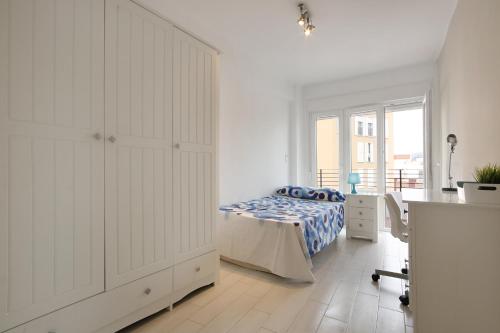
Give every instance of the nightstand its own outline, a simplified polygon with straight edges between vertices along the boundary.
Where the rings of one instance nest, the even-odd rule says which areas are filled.
[[[346,227],[346,234],[348,239],[353,238],[351,237],[369,239],[374,242],[378,242],[378,230],[380,225],[383,225],[385,214],[385,203],[384,196],[380,194],[370,194],[364,193],[362,194],[347,194],[345,207]]]

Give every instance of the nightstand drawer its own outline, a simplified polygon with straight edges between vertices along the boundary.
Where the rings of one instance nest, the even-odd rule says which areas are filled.
[[[349,198],[349,205],[355,207],[367,207],[371,208],[376,206],[377,197],[373,196],[358,196],[354,195]]]
[[[361,232],[368,234],[371,234],[373,230],[373,225],[374,221],[370,220],[355,219],[351,219],[349,223],[349,227],[352,231]]]
[[[349,207],[349,217],[352,219],[366,219],[370,220],[375,218],[375,210],[371,208],[353,207]]]

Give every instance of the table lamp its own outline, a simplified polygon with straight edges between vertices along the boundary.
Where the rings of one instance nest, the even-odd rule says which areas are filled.
[[[356,188],[355,186],[356,184],[360,184],[361,182],[359,173],[350,173],[348,177],[348,184],[351,184],[352,189],[351,190],[351,194],[357,194]]]

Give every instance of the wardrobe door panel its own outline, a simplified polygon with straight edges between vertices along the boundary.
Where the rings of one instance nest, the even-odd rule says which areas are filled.
[[[174,147],[174,213],[175,243],[175,261],[179,262],[210,251],[214,249],[214,223],[216,203],[215,174],[215,145],[214,132],[216,113],[215,96],[217,56],[216,51],[181,31],[176,29],[174,43],[174,124],[173,129]]]
[[[124,0],[111,0],[106,2],[106,106],[106,283],[107,289],[115,287],[171,266],[173,262],[172,225],[172,64],[173,26],[169,23],[130,1]]]
[[[59,1],[45,0],[0,0],[0,331],[4,330],[103,291],[104,285],[104,144],[97,134],[104,134],[104,0]]]

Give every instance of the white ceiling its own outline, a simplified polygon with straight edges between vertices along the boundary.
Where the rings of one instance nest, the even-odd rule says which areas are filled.
[[[317,29],[308,39],[304,36],[296,21],[298,15],[297,0],[137,0],[216,47],[223,53],[233,54],[252,63],[275,77],[294,84],[305,84],[355,76],[409,65],[435,61],[440,52],[457,0],[305,0]]]

